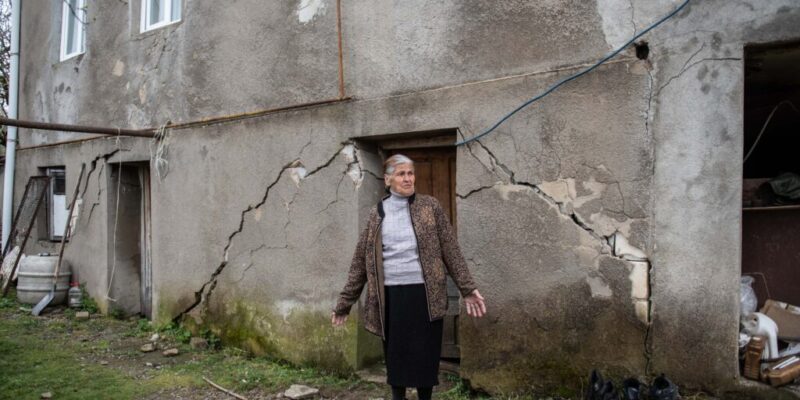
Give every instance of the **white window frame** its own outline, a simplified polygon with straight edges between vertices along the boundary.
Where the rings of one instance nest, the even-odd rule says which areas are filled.
[[[64,167],[52,167],[47,169],[46,173],[51,179],[48,191],[47,208],[47,214],[48,238],[52,241],[58,241],[62,238],[68,217],[68,207],[66,193],[66,172]],[[56,193],[55,189],[57,178],[65,181],[60,193]]]
[[[157,29],[180,22],[183,14],[182,10],[183,0],[154,0],[161,3],[161,6],[164,11],[164,19],[152,24],[148,17],[150,13],[150,5],[152,0],[141,0],[141,18],[140,31],[144,32]],[[173,6],[173,1],[178,3],[179,14],[177,17],[172,14]]]
[[[78,5],[73,13],[67,1],[62,0],[62,23],[61,34],[60,57],[61,62],[81,54],[85,53],[86,43],[86,28],[85,24],[86,18],[86,0],[77,0]],[[73,20],[74,26],[77,27],[75,33],[79,45],[77,50],[68,54],[68,42],[67,44],[69,21]]]

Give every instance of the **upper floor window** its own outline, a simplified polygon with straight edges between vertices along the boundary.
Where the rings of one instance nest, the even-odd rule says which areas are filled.
[[[141,32],[154,29],[177,22],[181,19],[181,0],[142,0],[142,14]]]
[[[85,0],[63,0],[62,13],[62,21],[61,44],[60,58],[62,61],[85,52],[85,29],[86,13]]]

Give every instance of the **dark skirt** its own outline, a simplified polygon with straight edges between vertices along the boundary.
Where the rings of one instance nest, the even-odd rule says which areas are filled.
[[[430,322],[424,284],[415,285],[385,286],[386,297],[385,338],[383,343],[387,372],[387,383],[393,386],[412,387],[431,387],[439,384],[438,373],[441,350],[443,323],[441,319]]]

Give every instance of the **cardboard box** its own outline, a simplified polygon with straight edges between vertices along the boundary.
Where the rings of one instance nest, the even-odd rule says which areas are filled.
[[[766,315],[774,321],[778,327],[778,338],[787,341],[800,341],[800,314],[796,314],[785,307],[794,307],[772,300],[767,300],[761,312]]]

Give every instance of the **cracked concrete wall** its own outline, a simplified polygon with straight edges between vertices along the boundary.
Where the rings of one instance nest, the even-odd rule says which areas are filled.
[[[338,97],[338,61],[335,4],[316,9],[311,17],[299,13],[300,1],[238,1],[233,8],[225,2],[183,1],[183,19],[178,23],[142,33],[140,29],[141,0],[100,1],[88,0],[86,10],[86,53],[64,61],[59,61],[62,3],[57,1],[26,2],[21,35],[21,91],[20,118],[42,121],[137,128],[152,127],[212,116],[226,115]],[[60,140],[89,137],[83,134],[34,132],[20,137],[21,147]]]
[[[649,319],[646,300],[640,305],[634,297],[634,291],[646,283],[646,277],[631,279],[636,266],[615,251],[609,240],[617,235],[625,237],[637,248],[650,249],[649,188],[652,183],[652,137],[643,129],[646,112],[648,77],[643,60],[605,66],[599,74],[571,85],[568,91],[556,93],[528,117],[511,120],[499,132],[465,148],[459,161],[459,231],[464,251],[497,311],[487,320],[462,324],[462,365],[472,383],[493,392],[522,387],[532,381],[539,388],[567,387],[591,368],[600,368],[613,376],[636,375],[647,369],[646,341]],[[535,88],[553,80],[552,76],[541,76],[517,87],[522,90]]]
[[[73,280],[85,284],[88,292],[97,302],[103,312],[113,309],[113,294],[108,291],[108,282],[112,281],[111,270],[114,255],[108,247],[112,240],[113,222],[108,219],[109,210],[110,164],[146,161],[149,157],[148,142],[140,139],[120,138],[119,144],[114,137],[81,143],[76,143],[59,146],[22,150],[18,153],[15,192],[15,210],[21,200],[28,177],[42,174],[42,168],[54,166],[64,166],[66,171],[66,192],[70,202],[78,182],[82,164],[86,165],[76,203],[71,237],[65,246],[64,257],[73,272]],[[43,252],[58,254],[60,243],[48,240],[44,222],[37,223],[27,245],[28,254]],[[43,204],[38,217],[41,222],[46,220],[46,208]]]
[[[612,376],[649,376],[663,371],[683,385],[719,390],[735,385],[740,239],[742,48],[746,43],[800,38],[800,9],[790,0],[762,2],[697,1],[648,36],[650,59],[638,61],[631,50],[506,121],[493,135],[457,150],[458,231],[463,250],[490,308],[490,316],[477,322],[461,316],[462,373],[475,386],[492,392],[576,390],[592,367]],[[458,2],[343,2],[346,89],[356,100],[208,127],[171,132],[166,176],[152,179],[153,252],[155,320],[177,319],[218,333],[226,343],[339,371],[372,358],[375,349],[353,319],[344,331],[328,327],[328,311],[343,283],[359,228],[381,189],[379,148],[362,140],[379,135],[450,128],[469,138],[530,97],[601,56],[681,2],[644,0],[600,0],[581,3],[554,1],[473,4]],[[52,4],[36,3],[25,32],[23,117],[51,116],[53,120],[135,127],[336,97],[335,2],[306,0],[263,5],[252,1],[226,6],[188,2],[183,23],[144,35],[138,34],[138,1],[88,8],[94,29],[128,26],[93,42],[83,57],[55,64],[58,34],[40,27],[61,22]],[[68,189],[81,162],[98,161],[85,190],[80,229],[67,252],[100,294],[108,277],[108,239],[107,162],[148,160],[150,141],[123,139],[132,151],[115,153],[114,139],[100,140],[20,151],[19,179],[46,165],[68,165]],[[53,140],[22,130],[27,145]],[[208,36],[196,32],[207,24]]]
[[[655,57],[652,130],[656,140],[653,218],[656,247],[653,252],[653,370],[670,372],[677,379],[701,382],[708,386],[722,386],[737,377],[736,338],[739,309],[738,284],[741,271],[741,210],[743,139],[742,105],[743,97],[743,48],[746,44],[797,39],[800,35],[800,8],[792,1],[748,2],[713,2],[693,3],[687,13],[674,24],[668,35],[661,35],[651,42]],[[675,351],[695,347],[702,345],[702,351]]]

